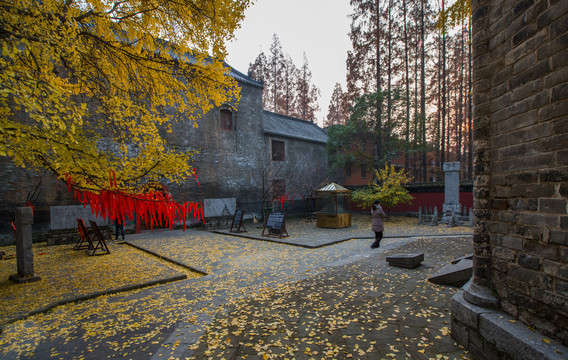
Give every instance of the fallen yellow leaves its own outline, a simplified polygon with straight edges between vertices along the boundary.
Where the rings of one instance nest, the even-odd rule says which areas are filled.
[[[138,286],[145,283],[164,280],[185,275],[189,277],[200,277],[198,273],[192,272],[126,245],[116,245],[110,241],[111,254],[102,256],[89,256],[83,251],[74,251],[72,245],[47,246],[43,243],[33,245],[35,274],[41,277],[41,281],[31,283],[17,284],[8,280],[9,275],[17,273],[16,258],[0,262],[0,302],[2,310],[0,314],[0,324],[36,312],[52,307],[78,297],[86,297],[110,291],[116,291]],[[2,250],[9,254],[15,253],[15,246],[7,246]]]
[[[375,269],[361,274],[358,263],[344,267],[344,274],[359,274],[352,278],[338,280],[338,273],[330,272],[329,264],[342,263],[347,254],[359,254],[369,251],[367,240],[354,240],[323,248],[310,249],[194,231],[184,233],[166,231],[149,241],[140,240],[140,246],[176,261],[212,274],[197,280],[96,298],[92,300],[61,306],[50,312],[12,323],[0,337],[0,352],[29,356],[46,337],[51,341],[88,343],[87,348],[75,349],[74,358],[104,349],[133,358],[168,358],[176,348],[183,350],[193,349],[202,355],[220,359],[236,349],[247,349],[242,358],[251,355],[262,359],[305,358],[376,358],[377,354],[388,358],[386,352],[403,356],[409,352],[405,345],[414,344],[413,351],[424,350],[424,356],[435,357],[434,342],[441,341],[447,343],[449,339],[439,336],[444,313],[437,305],[447,303],[453,292],[409,276],[407,271],[377,264]],[[113,245],[112,255],[119,254],[119,249],[133,252],[121,255],[120,260],[139,257],[136,271],[128,270],[129,264],[110,265],[108,276],[125,281],[141,281],[141,276],[163,271],[179,271],[125,245]],[[187,332],[200,333],[206,325],[198,320],[202,315],[215,318],[197,346],[188,346],[174,338],[166,344],[164,333],[168,334],[181,323],[194,326]],[[416,238],[397,251],[425,250],[432,241],[443,241],[445,246],[447,240]],[[74,266],[76,272],[93,272],[91,268],[81,269],[85,261],[111,261],[110,254],[95,258],[81,256]],[[413,321],[417,334],[411,337],[402,332],[405,321]],[[414,229],[405,218],[390,225]],[[299,224],[289,221],[289,230],[314,225],[303,222]],[[60,257],[85,255],[67,249]],[[408,286],[409,295],[401,299],[400,288]],[[370,222],[360,222],[366,233],[370,233]],[[297,282],[303,279],[314,279],[311,283]],[[355,280],[362,280],[359,286],[352,286]],[[374,261],[385,255],[378,253]],[[463,247],[469,247],[466,238]],[[425,272],[434,270],[424,267]]]

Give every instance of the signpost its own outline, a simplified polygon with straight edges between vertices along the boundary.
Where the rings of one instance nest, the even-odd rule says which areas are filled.
[[[236,233],[240,233],[247,232],[247,231],[244,225],[243,220],[244,211],[242,210],[237,210],[234,214],[231,226],[230,232]]]
[[[285,222],[286,218],[286,215],[282,213],[270,213],[265,223],[262,235],[265,236],[277,236],[281,238],[289,236],[286,230]]]

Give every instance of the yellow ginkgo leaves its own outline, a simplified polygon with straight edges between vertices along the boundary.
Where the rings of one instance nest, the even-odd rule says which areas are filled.
[[[18,165],[33,168],[45,168],[63,179],[68,175],[80,188],[94,190],[107,188],[109,171],[115,171],[120,189],[132,189],[145,177],[152,179],[164,178],[179,183],[194,173],[189,161],[194,153],[171,149],[160,134],[160,127],[182,118],[195,125],[197,118],[215,105],[238,101],[239,89],[224,63],[226,41],[231,39],[251,0],[231,0],[158,2],[139,0],[119,2],[102,0],[69,1],[59,0],[23,0],[5,3],[2,8],[2,29],[9,29],[0,41],[0,154],[9,156]]]

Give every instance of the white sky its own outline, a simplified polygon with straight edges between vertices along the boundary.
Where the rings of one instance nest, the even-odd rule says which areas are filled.
[[[328,110],[328,106],[335,83],[339,82],[345,92],[346,62],[347,52],[351,47],[348,35],[350,22],[348,16],[352,11],[348,0],[256,0],[254,4],[245,11],[245,18],[241,24],[241,28],[236,31],[236,39],[227,45],[228,55],[227,62],[236,69],[246,74],[250,63],[254,61],[258,54],[263,50],[268,57],[274,33],[278,36],[285,54],[289,54],[297,67],[303,65],[303,54],[306,54],[309,68],[312,73],[312,83],[321,90],[321,94],[319,102],[320,112],[316,115],[318,124],[321,126]]]

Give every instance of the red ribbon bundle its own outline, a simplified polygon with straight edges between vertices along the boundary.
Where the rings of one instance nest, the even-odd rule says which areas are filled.
[[[75,200],[80,202],[85,206],[90,205],[92,213],[103,218],[116,219],[124,222],[126,215],[129,220],[132,220],[132,214],[135,213],[139,219],[143,219],[146,224],[152,230],[155,225],[173,228],[175,222],[182,222],[184,232],[186,228],[186,220],[192,215],[200,221],[204,222],[202,202],[187,202],[184,204],[177,203],[172,199],[170,194],[163,191],[155,191],[151,190],[146,192],[134,194],[128,194],[117,189],[115,173],[111,173],[110,182],[111,190],[102,190],[97,193],[93,191],[74,189],[74,194]],[[67,177],[68,188],[70,192],[73,188],[71,179]]]
[[[291,200],[290,196],[286,195],[281,196],[277,197],[276,202],[277,200],[279,204],[281,208],[282,210],[284,206],[284,204],[288,204],[292,201]],[[293,205],[293,200],[292,203]]]

